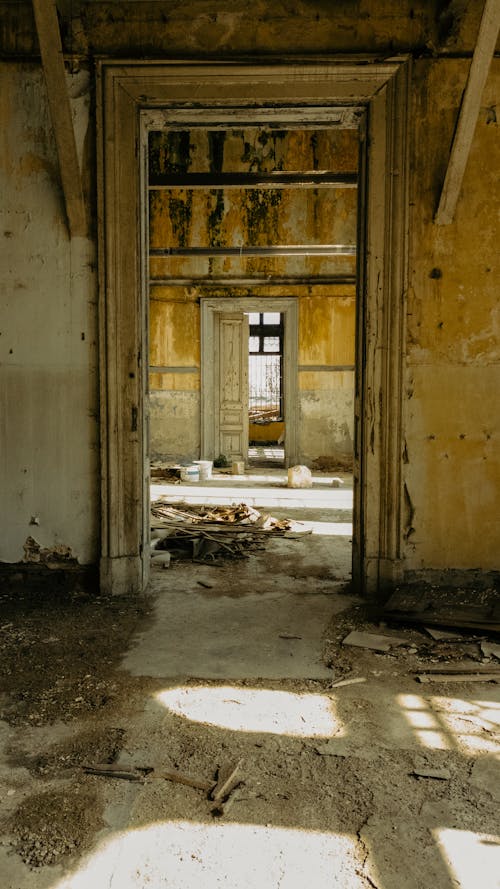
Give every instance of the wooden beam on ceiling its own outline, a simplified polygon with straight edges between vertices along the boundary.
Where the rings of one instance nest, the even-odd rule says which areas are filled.
[[[495,49],[500,25],[500,0],[485,0],[484,8],[477,41],[461,106],[447,170],[437,212],[434,220],[437,225],[450,224],[453,220],[458,199],[479,113],[482,94]]]
[[[80,170],[78,159],[70,102],[67,87],[63,53],[55,0],[33,0],[33,7],[47,89],[49,106],[55,137],[59,161],[60,172],[69,229],[71,236],[84,236],[87,232],[87,225]]]

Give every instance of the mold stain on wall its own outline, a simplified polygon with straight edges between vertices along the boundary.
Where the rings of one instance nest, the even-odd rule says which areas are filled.
[[[240,295],[294,296],[299,302],[299,440],[302,459],[310,464],[320,457],[333,465],[349,465],[352,460],[354,363],[355,285],[314,286],[314,276],[326,268],[321,258],[246,257],[174,257],[151,259],[150,336],[150,366],[163,368],[163,372],[150,372],[152,456],[199,458],[200,321],[199,298],[203,293],[198,287],[154,285],[154,278],[178,275],[224,276],[285,275],[298,272],[310,277],[311,284],[263,287],[257,284]],[[175,188],[150,191],[150,241],[152,247],[193,247],[258,246],[337,242],[356,244],[357,189],[239,188],[208,188],[204,189]],[[261,130],[203,130],[154,132],[149,135],[150,171],[155,182],[165,174],[211,173],[215,176],[228,171],[255,174],[277,171],[306,171],[357,172],[358,135],[356,131]],[[334,272],[353,274],[353,257],[340,257],[327,261]],[[230,281],[217,295],[234,297],[239,294]],[[189,430],[174,420],[180,413],[190,416]],[[190,369],[182,374],[167,371],[171,366]]]

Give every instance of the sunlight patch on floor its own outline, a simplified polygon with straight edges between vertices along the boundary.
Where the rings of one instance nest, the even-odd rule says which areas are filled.
[[[171,712],[197,722],[245,732],[262,732],[301,737],[340,737],[343,733],[343,724],[335,717],[333,701],[325,695],[299,694],[275,690],[232,687],[197,687],[177,687],[157,694],[156,699]]]
[[[151,499],[155,500],[159,497],[165,497],[172,503],[230,505],[244,502],[248,505],[269,508],[306,509],[353,509],[353,489],[339,489],[322,486],[314,489],[294,489],[276,485],[272,487],[253,485],[251,480],[241,477],[240,482],[245,481],[244,485],[231,484],[209,485],[194,484],[190,485],[167,485],[155,484],[151,486]]]
[[[401,694],[397,699],[406,719],[422,746],[434,749],[456,749],[466,756],[477,754],[500,753],[500,703],[492,701],[470,701],[442,696],[431,696],[427,698],[421,695]]]
[[[421,695],[401,694],[396,697],[405,718],[422,746],[431,749],[449,749],[450,745],[449,739],[443,731],[436,716],[431,712],[429,704]]]
[[[500,885],[500,835],[495,836],[454,829],[443,828],[432,831],[442,854],[453,881],[453,885],[465,889],[498,889]]]
[[[434,713],[438,716],[445,731],[455,739],[455,746],[465,755],[486,754],[491,753],[500,755],[500,701],[494,701],[466,700],[441,696],[433,696],[430,700],[430,705]]]
[[[53,885],[50,889],[85,889],[103,887],[107,889],[213,889],[225,887],[233,889],[300,889],[309,886],[319,889],[359,889],[359,862],[356,858],[356,842],[352,836],[243,824],[207,824],[184,822],[161,822],[142,828],[121,833],[102,845],[76,873]]]

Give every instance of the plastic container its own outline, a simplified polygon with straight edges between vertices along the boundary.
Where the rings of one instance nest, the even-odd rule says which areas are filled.
[[[181,468],[181,480],[185,481],[189,483],[195,483],[199,482],[200,474],[198,466],[193,464],[189,466]]]
[[[212,477],[212,473],[213,461],[201,460],[196,462],[197,467],[198,465],[199,471],[199,477],[200,481],[210,480]]]

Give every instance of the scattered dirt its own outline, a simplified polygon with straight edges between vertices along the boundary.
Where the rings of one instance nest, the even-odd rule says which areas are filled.
[[[6,753],[11,775],[26,769],[33,778],[18,789],[12,788],[14,801],[22,790],[24,797],[11,816],[2,819],[3,832],[24,863],[33,868],[52,865],[81,853],[101,826],[104,803],[102,789],[83,777],[81,766],[90,762],[112,763],[119,755],[125,735],[118,718],[141,683],[118,670],[122,654],[139,622],[148,618],[150,600],[137,598],[111,598],[58,591],[51,594],[44,589],[43,596],[28,590],[1,594],[0,601],[2,616],[0,627],[0,718],[13,729]],[[44,726],[74,725],[69,737],[59,743],[45,743],[41,749],[36,738]],[[50,738],[50,731],[45,730],[45,738]]]
[[[11,763],[17,766],[24,765],[33,775],[47,779],[58,778],[66,774],[80,774],[83,766],[90,763],[111,764],[115,762],[123,746],[125,734],[125,728],[109,727],[99,727],[81,730],[74,736],[59,744],[33,754],[28,751],[23,754],[19,749],[9,751]]]
[[[96,832],[102,825],[98,796],[94,789],[73,783],[66,788],[29,796],[19,807],[9,825],[13,836],[12,844],[24,863],[34,868],[55,864],[62,858],[82,852]]]
[[[45,590],[42,598],[31,591],[21,595],[7,593],[0,596],[2,616],[0,626],[0,671],[1,719],[12,725],[27,724],[39,726],[61,719],[68,721],[102,709],[110,710],[125,692],[131,679],[117,672],[116,667],[139,620],[147,615],[150,603],[145,599],[106,598],[88,595],[59,593],[51,597]]]
[[[0,630],[1,716],[7,727],[7,759],[0,763],[0,846],[8,846],[31,871],[58,865],[72,869],[104,826],[108,807],[122,808],[129,792],[133,797],[133,828],[176,822],[253,824],[356,838],[351,863],[358,889],[384,885],[395,817],[405,838],[405,853],[418,860],[422,848],[428,849],[433,826],[495,834],[497,819],[496,805],[488,791],[470,782],[476,758],[469,739],[494,743],[494,717],[460,689],[461,708],[450,717],[445,698],[426,698],[410,673],[422,664],[482,658],[477,638],[437,642],[415,627],[380,625],[366,605],[354,605],[335,617],[325,633],[323,658],[332,671],[332,679],[226,682],[229,707],[244,707],[246,689],[286,692],[325,700],[338,727],[326,738],[308,731],[305,717],[303,733],[230,729],[208,719],[187,718],[173,708],[154,704],[156,692],[165,691],[164,682],[131,677],[118,666],[132,637],[149,619],[153,600],[44,593],[43,597],[32,594],[3,594]],[[206,792],[160,778],[163,768],[212,782],[225,762],[242,759],[236,787],[226,806],[216,813]],[[404,636],[408,644],[384,654],[343,646],[343,639],[354,629]],[[411,717],[411,699],[417,698],[444,738],[442,749],[417,744]],[[123,769],[152,768],[141,784],[85,774],[84,765],[114,764]],[[181,683],[183,697],[201,686],[220,690],[221,682],[187,679]],[[417,769],[446,770],[450,780],[419,778],[413,772]],[[334,689],[334,682],[346,677],[364,677],[367,683]],[[229,583],[235,570],[228,566],[215,574],[213,583]],[[409,714],[396,701],[409,695]],[[381,873],[381,882],[373,883],[371,865]],[[413,888],[427,889],[425,872]],[[262,557],[269,568],[269,552]],[[432,695],[444,694],[438,686]],[[179,683],[171,683],[176,695]]]

